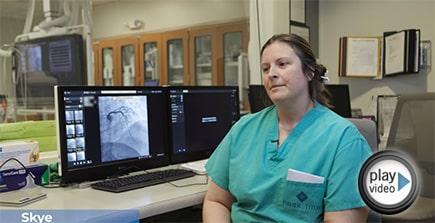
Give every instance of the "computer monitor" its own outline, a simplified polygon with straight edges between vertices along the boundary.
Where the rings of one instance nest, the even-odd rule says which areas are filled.
[[[55,91],[57,128],[58,132],[58,142],[60,153],[62,182],[67,183],[87,181],[109,177],[117,174],[169,165],[168,132],[167,95],[164,88],[152,87],[116,87],[82,86],[56,86]]]
[[[351,115],[350,98],[348,85],[340,84],[329,84],[325,85],[326,89],[332,94],[330,99],[333,106],[332,110],[343,117],[349,118]],[[273,104],[266,92],[263,85],[249,85],[249,102],[251,110],[251,114],[257,112]]]
[[[343,117],[348,118],[352,117],[351,114],[351,106],[350,99],[349,86],[346,84],[329,84],[325,85],[326,89],[330,92],[331,96],[330,101],[333,106],[331,109],[332,110],[338,114]]]
[[[272,105],[274,105],[273,104],[266,92],[263,85],[249,85],[249,92],[248,94],[249,102],[251,113],[254,113]]]
[[[24,41],[16,43],[17,52],[15,55],[17,68],[16,71],[16,92],[18,105],[24,106],[32,108],[37,108],[42,106],[47,107],[54,107],[53,90],[55,85],[82,85],[86,83],[85,58],[83,47],[83,37],[78,34],[70,34],[64,35],[52,36]]]
[[[231,127],[239,118],[239,100],[237,87],[219,87],[215,86],[201,87],[191,87],[186,86],[182,87],[169,87],[169,106],[170,120],[171,154],[171,164],[193,161],[208,158],[212,153],[227,133]]]

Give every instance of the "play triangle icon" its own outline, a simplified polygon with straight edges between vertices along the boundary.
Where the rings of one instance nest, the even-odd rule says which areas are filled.
[[[398,173],[398,189],[399,191],[404,187],[410,182],[407,178],[402,175],[403,174]]]

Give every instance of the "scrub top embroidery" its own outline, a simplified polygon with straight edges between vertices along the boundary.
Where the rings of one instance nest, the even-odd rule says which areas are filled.
[[[281,145],[277,148],[278,128],[278,120],[276,106],[268,107],[257,113],[244,116],[236,123],[225,137],[207,162],[206,168],[209,175],[218,186],[230,192],[234,198],[234,202],[231,208],[231,217],[234,222],[314,222],[323,221],[323,213],[361,207],[365,206],[359,194],[357,185],[359,169],[365,160],[371,153],[370,147],[353,124],[320,104],[316,102],[314,108],[307,112]],[[302,182],[287,177],[289,168],[324,179],[323,183]]]

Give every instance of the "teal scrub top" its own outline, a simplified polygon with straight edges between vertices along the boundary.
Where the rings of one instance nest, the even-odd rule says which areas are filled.
[[[371,153],[370,147],[358,130],[351,122],[341,117],[322,105],[316,102],[315,107],[307,112],[281,145],[277,148],[278,130],[278,121],[277,110],[275,106],[268,107],[257,113],[244,116],[234,125],[219,145],[208,161],[206,167],[207,173],[218,186],[230,192],[234,199],[231,209],[231,219],[235,222],[314,222],[323,221],[323,213],[361,207],[366,206],[358,193],[358,174],[361,166]],[[289,168],[325,178],[323,183],[308,183],[295,180],[286,180]]]

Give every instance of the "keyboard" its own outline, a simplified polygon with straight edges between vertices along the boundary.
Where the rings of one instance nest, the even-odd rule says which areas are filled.
[[[157,171],[123,177],[111,179],[109,179],[92,184],[90,186],[94,189],[106,191],[113,192],[117,193],[141,188],[145,187],[177,180],[195,176],[196,175],[192,171],[181,169],[167,169],[165,170]]]

